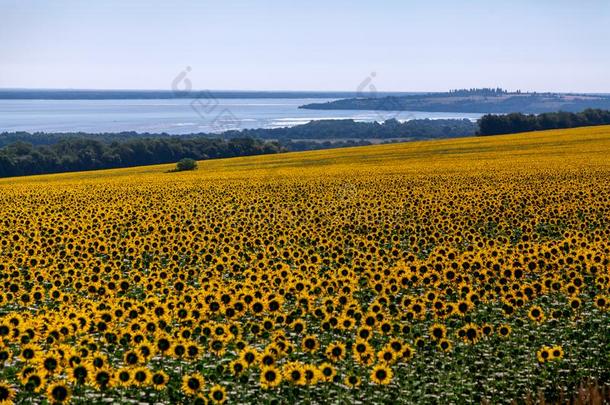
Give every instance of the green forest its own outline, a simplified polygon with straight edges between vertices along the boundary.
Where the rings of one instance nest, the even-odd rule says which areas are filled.
[[[479,135],[490,135],[505,134],[534,131],[554,129],[562,129],[586,126],[605,125],[610,125],[610,111],[594,109],[588,109],[579,113],[561,112],[525,115],[520,113],[514,113],[503,115],[488,114],[482,117],[478,122],[479,127],[478,132]]]

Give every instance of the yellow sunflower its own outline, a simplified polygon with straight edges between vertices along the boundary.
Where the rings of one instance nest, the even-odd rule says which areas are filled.
[[[218,385],[215,385],[211,388],[209,393],[209,397],[212,402],[216,404],[220,404],[224,403],[227,399],[226,390],[223,386],[216,384]]]
[[[374,367],[370,375],[371,380],[376,384],[381,385],[386,385],[390,383],[393,377],[393,373],[391,368],[385,365],[380,364]]]
[[[47,398],[49,402],[54,404],[59,403],[59,404],[68,403],[70,400],[71,394],[69,389],[67,385],[63,382],[57,382],[48,386],[47,391]]]
[[[273,388],[277,386],[281,383],[282,379],[281,375],[278,369],[272,366],[265,366],[261,369],[260,378],[260,384],[263,389],[268,389]]]
[[[11,386],[4,382],[0,382],[0,405],[12,405],[15,398],[15,392]]]
[[[194,374],[185,375],[182,380],[182,384],[181,387],[183,392],[188,395],[193,396],[197,394],[203,390],[204,386],[204,377],[197,373],[192,373]]]

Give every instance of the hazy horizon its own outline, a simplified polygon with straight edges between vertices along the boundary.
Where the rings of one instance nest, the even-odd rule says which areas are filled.
[[[172,92],[172,89],[149,88],[151,89],[133,88],[63,88],[41,87],[0,87],[0,91],[81,91],[120,92]],[[192,88],[189,92],[206,92],[204,91],[230,93],[232,92],[239,93],[314,93],[322,94],[327,93],[357,93],[356,90],[335,89],[325,90],[314,90],[292,89],[281,90],[277,89],[230,89]],[[497,86],[509,92],[515,92],[519,90],[523,93],[544,93],[575,94],[610,95],[610,91],[606,92],[566,92],[551,90],[507,89],[499,86]],[[463,88],[452,88],[444,90],[423,90],[419,91],[397,90],[391,90],[383,91],[374,94],[391,94],[395,93],[399,94],[410,93],[432,93],[447,92],[451,90],[473,89],[478,87],[467,87]]]
[[[173,3],[111,0],[103,3],[86,3],[70,0],[47,2],[36,0],[0,0],[0,88],[124,90],[169,90],[174,80],[185,70],[193,89],[249,91],[354,91],[363,86],[373,86],[380,92],[433,92],[459,88],[492,87],[539,92],[610,93],[610,55],[604,51],[610,41],[610,3],[594,0],[582,4],[564,0],[531,2],[520,0],[504,4],[494,4],[481,0],[458,3],[442,0],[419,3],[388,0],[373,4],[340,0],[331,3],[314,0],[305,4],[288,4],[278,1],[235,1],[219,2],[184,0]]]

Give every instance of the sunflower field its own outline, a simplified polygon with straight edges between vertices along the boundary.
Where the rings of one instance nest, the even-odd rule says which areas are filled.
[[[197,172],[169,173],[170,165],[0,180],[0,404],[27,403],[506,403],[540,399],[558,402],[572,397],[584,380],[603,386],[610,382],[610,126],[561,131],[388,145],[200,162]]]

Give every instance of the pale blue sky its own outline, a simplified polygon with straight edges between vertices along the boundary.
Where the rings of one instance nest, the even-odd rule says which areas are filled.
[[[188,65],[192,68],[189,76],[195,89],[288,90],[354,90],[372,72],[376,72],[374,83],[379,91],[432,91],[466,87],[499,86],[510,89],[597,92],[610,92],[610,2],[590,0],[519,0],[505,1],[483,0],[371,1],[315,0],[299,1],[193,1],[136,1],[0,0],[0,87],[56,88],[169,89],[173,78]]]

